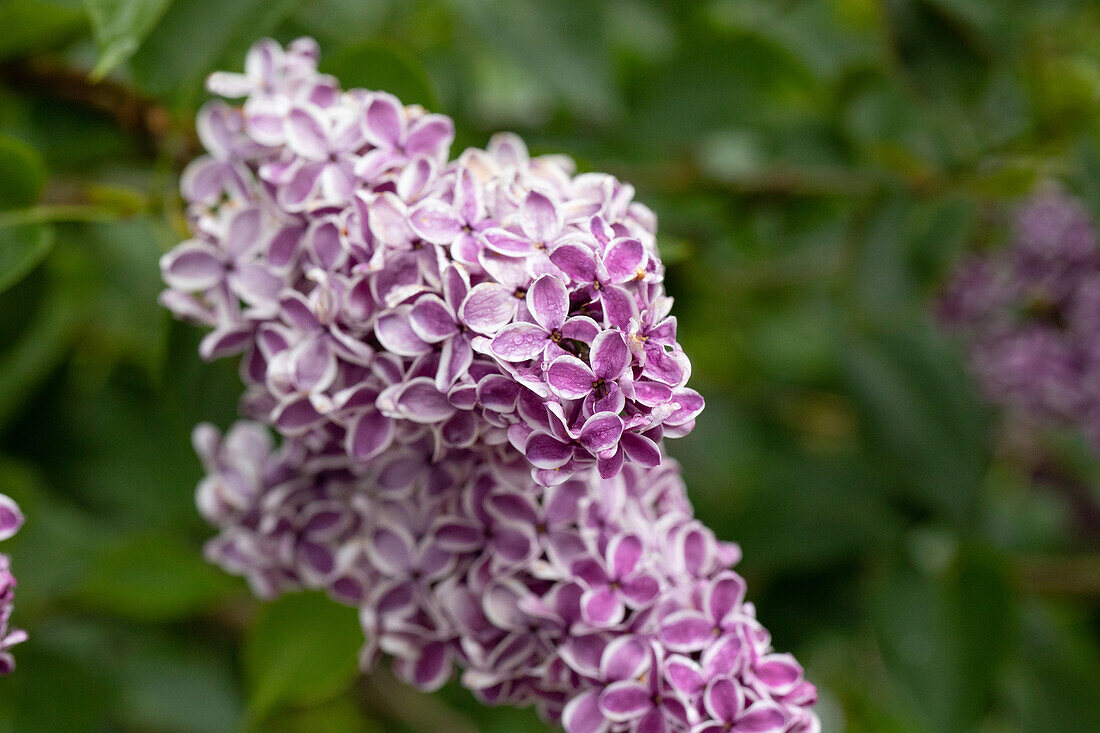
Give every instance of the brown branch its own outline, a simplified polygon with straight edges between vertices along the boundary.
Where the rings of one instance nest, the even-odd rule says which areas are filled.
[[[0,64],[0,82],[22,93],[58,99],[88,108],[112,118],[120,128],[138,140],[144,152],[154,157],[169,153],[174,165],[181,166],[196,155],[200,147],[191,124],[176,121],[166,106],[128,86],[112,80],[93,82],[84,72],[65,67],[50,57],[37,57],[21,61]]]

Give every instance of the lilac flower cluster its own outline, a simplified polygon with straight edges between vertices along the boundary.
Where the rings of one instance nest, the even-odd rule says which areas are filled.
[[[986,396],[1019,416],[1079,426],[1100,450],[1100,244],[1091,217],[1079,201],[1056,189],[1048,189],[1034,196],[1018,212],[1013,238],[1008,249],[972,257],[962,263],[948,284],[939,305],[942,320],[967,336],[973,370]]]
[[[243,104],[211,103],[200,114],[198,129],[209,154],[189,166],[181,183],[194,236],[163,257],[164,303],[173,313],[211,328],[199,349],[205,358],[241,353],[247,420],[222,435],[210,425],[198,426],[193,439],[207,473],[196,492],[200,512],[220,530],[208,546],[209,559],[246,578],[261,597],[301,588],[322,589],[337,601],[359,607],[366,637],[364,668],[386,653],[411,685],[435,690],[460,668],[462,682],[488,704],[531,704],[570,731],[816,731],[815,691],[792,656],[775,653],[732,566],[741,554],[694,519],[676,463],[663,456],[661,441],[690,431],[704,401],[685,385],[690,373],[663,288],[652,212],[632,200],[633,188],[605,174],[574,174],[572,161],[559,156],[531,157],[520,139],[504,134],[447,162],[453,122],[380,92],[344,91],[316,70],[317,46],[305,38],[283,49],[267,40],[250,50],[244,74],[214,74],[209,89]],[[283,438],[276,448],[268,426]]]
[[[14,646],[26,640],[27,636],[25,631],[9,628],[9,622],[13,610],[14,592],[16,581],[10,570],[10,561],[7,555],[0,553],[0,676],[4,676],[14,671],[15,661],[9,650]],[[17,504],[6,495],[0,493],[0,541],[8,539],[16,534],[23,524],[24,518]]]

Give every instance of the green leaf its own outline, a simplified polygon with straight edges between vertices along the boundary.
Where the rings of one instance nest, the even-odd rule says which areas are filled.
[[[51,48],[65,43],[85,28],[88,23],[85,14],[79,8],[53,2],[37,0],[6,0],[0,4],[0,59],[8,59]]]
[[[374,722],[366,717],[349,695],[344,695],[332,701],[316,707],[280,713],[265,724],[265,730],[269,733],[382,733],[382,731],[392,730],[392,726],[387,723]]]
[[[46,174],[42,158],[34,148],[19,140],[6,135],[0,135],[0,210],[33,206],[38,201],[45,183]]]
[[[357,651],[364,640],[354,610],[340,605],[320,594],[299,593],[286,596],[265,606],[249,631],[244,643],[244,667],[249,686],[249,718],[258,724],[278,705],[314,705],[330,699],[349,686],[357,674]]]
[[[173,0],[84,0],[100,50],[100,57],[91,73],[92,80],[100,80],[116,67],[134,54],[170,5]]]
[[[121,617],[142,620],[172,620],[186,617],[223,597],[235,584],[221,571],[205,562],[198,547],[180,540],[175,534],[158,533],[132,536],[114,542],[95,557],[87,581],[77,590],[77,597],[83,604]]]
[[[0,428],[19,410],[23,403],[67,354],[79,325],[84,317],[76,300],[61,288],[53,287],[48,293],[45,301],[38,309],[17,342],[0,352]]]
[[[345,89],[358,87],[389,92],[406,104],[420,104],[431,110],[439,111],[441,106],[438,93],[423,66],[415,56],[397,44],[380,41],[369,41],[343,47],[338,51],[323,58],[320,67],[323,72],[336,76]]]
[[[848,339],[842,356],[850,387],[866,429],[866,438],[876,467],[883,472],[883,477],[911,499],[934,508],[962,526],[974,518],[990,457],[987,414],[954,354],[930,326],[891,331],[867,329]]]
[[[942,578],[927,578],[895,567],[893,574],[872,587],[871,608],[875,631],[891,673],[906,695],[905,703],[928,724],[927,730],[973,731],[981,729],[979,723],[989,710],[996,683],[1010,657],[1013,627],[1012,617],[1015,604],[1002,558],[987,548],[966,547]]]
[[[53,227],[45,225],[27,224],[29,225],[0,226],[0,294],[23,279],[42,261],[52,248],[55,240]]]

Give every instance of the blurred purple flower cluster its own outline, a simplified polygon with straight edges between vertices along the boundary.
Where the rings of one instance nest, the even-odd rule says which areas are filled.
[[[181,183],[194,236],[163,257],[164,304],[179,316],[210,327],[199,349],[208,358],[243,352],[244,412],[256,422],[239,422],[223,436],[210,425],[197,427],[193,440],[208,472],[196,493],[201,513],[221,530],[208,546],[210,559],[247,578],[259,596],[312,587],[362,611],[365,668],[385,652],[405,679],[423,690],[436,689],[460,667],[462,682],[488,704],[532,704],[571,731],[818,731],[814,689],[790,655],[775,654],[732,566],[741,554],[693,518],[676,463],[662,456],[662,439],[687,433],[704,403],[686,384],[690,371],[663,288],[653,213],[633,200],[633,188],[605,174],[574,174],[572,160],[556,156],[532,158],[516,136],[502,135],[447,162],[454,123],[380,92],[345,90],[316,70],[317,45],[305,38],[283,49],[268,40],[253,46],[243,74],[214,74],[208,85],[216,94],[247,99],[238,107],[216,101],[201,111],[198,128],[209,154],[189,166]],[[283,437],[276,448],[266,427]]]
[[[972,257],[960,264],[939,302],[941,320],[967,337],[972,367],[986,396],[1019,416],[1079,426],[1100,448],[1100,247],[1092,219],[1080,201],[1053,187],[1034,196],[1020,208],[1009,248]]]
[[[10,652],[10,648],[26,640],[27,636],[25,631],[9,628],[10,618],[13,610],[14,592],[17,583],[15,577],[11,574],[9,556],[0,553],[0,676],[4,676],[14,671],[15,661]],[[16,534],[24,522],[24,518],[17,504],[6,495],[0,493],[0,541],[8,539]]]

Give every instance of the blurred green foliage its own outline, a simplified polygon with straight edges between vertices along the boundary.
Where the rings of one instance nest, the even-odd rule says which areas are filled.
[[[176,188],[179,167],[194,150],[192,123],[206,73],[241,66],[244,49],[259,36],[315,35],[323,47],[325,68],[350,85],[383,88],[456,117],[460,146],[484,144],[492,130],[516,129],[540,152],[573,153],[583,169],[607,170],[634,184],[657,213],[682,337],[709,405],[692,436],[673,443],[701,518],[746,550],[741,570],[779,649],[796,652],[819,687],[825,731],[1039,733],[1100,731],[1100,535],[1080,509],[1100,503],[1100,467],[1077,435],[1008,436],[976,396],[956,345],[937,332],[929,300],[953,262],[965,249],[998,246],[1012,202],[1043,178],[1064,179],[1100,212],[1100,7],[1085,0],[606,0],[235,0],[0,0],[0,489],[23,504],[28,526],[7,546],[20,578],[16,620],[33,638],[17,649],[19,671],[0,683],[0,731],[83,731],[505,731],[539,729],[530,711],[484,710],[454,683],[435,697],[406,690],[384,669],[364,680],[354,673],[359,634],[354,612],[305,594],[259,605],[245,587],[202,561],[203,524],[191,504],[199,469],[188,434],[200,419],[229,424],[240,388],[234,364],[201,364],[194,330],[174,323],[156,305],[159,254],[185,235]]]

